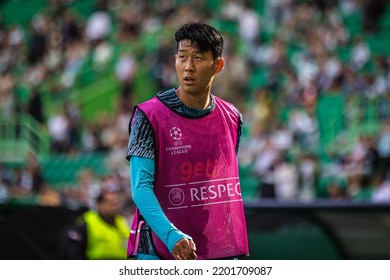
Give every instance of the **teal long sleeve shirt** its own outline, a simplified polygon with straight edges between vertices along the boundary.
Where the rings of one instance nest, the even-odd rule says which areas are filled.
[[[155,168],[155,164],[154,160],[142,157],[132,156],[130,159],[130,181],[132,197],[140,212],[151,228],[167,247],[171,253],[175,244],[182,238],[186,238],[191,239],[191,237],[177,229],[168,219],[162,209],[154,193],[153,186]]]

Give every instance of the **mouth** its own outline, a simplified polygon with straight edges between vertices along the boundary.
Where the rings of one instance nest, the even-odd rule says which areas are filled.
[[[186,84],[192,84],[196,81],[195,80],[194,78],[190,76],[187,76],[183,78],[183,82]]]

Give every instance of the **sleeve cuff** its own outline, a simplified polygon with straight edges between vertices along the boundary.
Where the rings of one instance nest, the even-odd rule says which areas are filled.
[[[176,231],[173,231],[169,234],[167,247],[172,254],[172,251],[175,245],[180,239],[184,238],[188,239],[192,239],[189,235],[185,234],[182,232],[178,230],[174,230]]]

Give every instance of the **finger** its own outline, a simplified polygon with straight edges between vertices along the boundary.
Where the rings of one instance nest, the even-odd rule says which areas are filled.
[[[182,239],[180,240],[175,244],[173,249],[172,252],[173,255],[176,260],[180,260],[183,259],[182,253],[183,247],[183,241],[185,241],[185,239]]]
[[[196,246],[192,239],[189,239],[189,245],[191,249],[190,258],[195,260],[196,258],[197,260],[196,250]]]
[[[192,239],[189,239],[189,244],[192,251],[196,251],[196,246]]]
[[[187,239],[183,238],[176,243],[172,251],[172,253],[173,257],[177,260],[193,260],[197,258],[197,256],[194,249],[196,248],[194,243],[191,239]]]
[[[186,260],[192,259],[191,252],[192,254],[192,250],[190,250],[189,246],[183,246],[180,251],[179,256],[181,259]]]
[[[197,258],[197,256],[195,252],[194,251],[190,253],[189,258],[191,260],[196,260]]]
[[[178,251],[177,251],[173,253],[174,256],[176,260],[193,260],[195,258],[195,254],[193,252],[189,252],[183,249]]]

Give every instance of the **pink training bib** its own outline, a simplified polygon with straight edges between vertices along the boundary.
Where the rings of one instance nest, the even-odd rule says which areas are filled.
[[[212,113],[200,118],[187,118],[173,112],[156,97],[138,106],[145,113],[151,123],[155,133],[156,161],[156,169],[154,190],[164,212],[170,221],[179,229],[192,237],[197,247],[198,259],[211,259],[231,257],[248,254],[248,245],[246,225],[239,179],[238,174],[238,165],[235,149],[238,137],[238,121],[239,115],[232,105],[215,96],[216,107]],[[164,243],[153,232],[153,241],[158,255],[163,259],[174,259]]]

